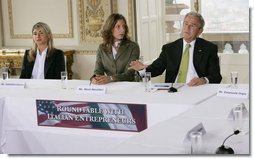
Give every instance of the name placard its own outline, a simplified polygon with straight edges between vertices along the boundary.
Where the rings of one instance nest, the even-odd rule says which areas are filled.
[[[233,119],[234,113],[233,114],[233,109],[237,107],[242,111],[242,118],[244,119],[249,118],[249,112],[244,103],[242,103],[235,105],[230,111],[230,112],[228,116],[229,119]]]
[[[202,123],[200,123],[198,124],[192,128],[192,129],[188,131],[184,139],[184,143],[185,142],[190,140],[190,133],[193,132],[201,132],[202,134],[202,136],[206,134],[206,131]]]
[[[36,101],[37,113],[37,117],[38,125],[41,126],[64,127],[69,128],[99,129],[104,130],[111,130],[126,131],[139,132],[145,130],[147,127],[147,112],[145,104],[114,103],[91,102],[83,101],[71,101],[49,100],[44,100],[38,99]]]
[[[245,89],[240,89],[224,88],[219,88],[217,92],[217,96],[227,97],[240,98],[248,98],[249,96],[249,90]]]
[[[2,80],[0,83],[0,87],[3,88],[25,88],[25,82],[19,81],[14,81]]]
[[[78,86],[77,89],[77,94],[106,94],[106,87],[104,86],[95,86],[85,85],[81,85],[83,86]]]

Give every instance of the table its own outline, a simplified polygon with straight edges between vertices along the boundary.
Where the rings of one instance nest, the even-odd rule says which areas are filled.
[[[186,135],[188,131],[196,125],[200,123],[204,125],[205,130],[207,131],[203,138],[203,149],[202,154],[214,154],[216,150],[222,143],[224,139],[228,136],[233,133],[233,121],[228,118],[229,113],[232,108],[233,104],[238,104],[242,102],[248,106],[248,101],[241,100],[237,99],[230,99],[215,96],[210,99],[200,104],[193,107],[177,116],[159,123],[149,129],[145,130],[142,134],[139,134],[132,138],[123,142],[108,153],[127,154],[190,154],[190,143],[185,141]],[[244,128],[245,132],[238,135],[233,136],[227,140],[225,145],[233,148],[236,154],[250,154],[249,127],[249,121],[247,118],[244,122]]]
[[[140,82],[115,82],[106,85],[107,89],[107,93],[103,95],[85,94],[76,94],[76,87],[83,85],[88,85],[90,81],[78,80],[68,80],[68,89],[61,89],[61,80],[42,80],[20,79],[17,81],[22,81],[26,83],[26,89],[0,88],[0,152],[10,154],[188,154],[189,147],[182,142],[187,132],[198,123],[202,122],[207,132],[204,141],[213,143],[209,145],[205,145],[205,153],[213,154],[214,150],[221,144],[224,138],[232,132],[232,123],[227,119],[227,115],[234,104],[244,102],[249,110],[249,99],[240,99],[221,97],[216,96],[216,92],[219,87],[223,87],[226,85],[215,85],[209,84],[197,87],[192,87],[184,86],[179,88],[177,93],[169,93],[165,90],[159,90],[151,92],[144,92],[144,84]],[[35,101],[37,99],[67,100],[74,101],[105,102],[147,104],[148,128],[141,132],[125,132],[101,130],[49,127],[43,127],[37,126],[36,106]],[[237,154],[249,154],[249,134],[242,135],[241,145],[235,148]],[[228,143],[237,146],[236,142],[233,138]],[[239,86],[248,89],[248,84]],[[248,122],[246,122],[247,128],[248,130]],[[220,121],[221,125],[216,124]],[[216,108],[221,107],[221,109]]]

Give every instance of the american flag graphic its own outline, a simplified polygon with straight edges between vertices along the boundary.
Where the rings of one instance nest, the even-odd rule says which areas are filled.
[[[50,125],[54,126],[65,127],[78,127],[91,128],[91,123],[87,121],[67,120],[58,119],[54,118],[55,119],[49,119],[49,116],[65,116],[74,117],[77,115],[84,116],[82,117],[89,116],[91,115],[89,114],[83,114],[79,112],[71,112],[71,113],[64,111],[59,111],[58,112],[57,107],[65,107],[70,108],[74,107],[81,108],[89,107],[88,103],[84,102],[61,101],[50,100],[37,100],[38,123],[40,125],[46,125],[50,126]]]
[[[46,100],[36,100],[38,118],[38,125],[41,126],[70,127],[68,128],[84,128],[101,129],[131,131],[141,131],[147,128],[146,109],[146,105],[134,104],[110,103],[75,101]],[[104,113],[106,112],[110,112],[110,110],[121,110],[116,113]],[[132,123],[125,121],[136,121]],[[118,112],[125,112],[121,113]],[[97,120],[102,119],[99,121]],[[93,112],[90,111],[93,110]]]

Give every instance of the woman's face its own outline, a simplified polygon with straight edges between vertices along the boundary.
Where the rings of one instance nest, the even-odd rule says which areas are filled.
[[[113,38],[114,36],[114,41],[122,40],[124,38],[126,30],[126,25],[124,20],[123,19],[119,19],[121,20],[118,20],[116,24],[112,30]]]
[[[33,39],[35,43],[39,46],[43,46],[43,45],[45,46],[46,45],[47,47],[49,39],[49,38],[45,32],[41,29],[34,29],[33,32]]]

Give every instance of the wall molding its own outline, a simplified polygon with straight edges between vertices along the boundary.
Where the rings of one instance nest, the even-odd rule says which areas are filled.
[[[129,21],[128,19],[129,32],[129,36],[132,37],[132,40],[136,40],[135,31],[134,33],[135,28],[135,24],[134,13],[135,15],[134,8],[134,1],[132,0],[128,0],[128,17]]]
[[[106,20],[109,15],[113,12],[117,12],[117,0],[78,0],[78,1],[79,21],[80,42],[82,44],[98,44],[102,42],[101,35],[101,31]]]
[[[75,50],[75,54],[89,55],[95,55],[97,50]]]
[[[96,4],[90,4],[93,2],[90,0],[78,0],[78,4],[79,18],[79,26],[80,44],[83,45],[92,45],[96,44],[97,45],[101,43],[102,42],[101,33],[102,28],[108,16],[112,13],[118,13],[118,1],[116,0],[107,0],[109,1],[101,0],[95,0],[94,3]],[[135,30],[134,7],[134,1],[132,0],[128,0],[128,17],[126,17],[129,28],[129,36],[134,40],[136,40],[134,30]],[[95,51],[79,51],[80,54],[94,54],[97,52]],[[104,14],[98,14],[100,8]],[[94,28],[88,25],[92,23],[93,24],[94,22]],[[91,17],[93,16],[94,17],[93,21],[92,21]],[[106,10],[110,10],[110,12],[105,12]],[[93,10],[91,11],[89,12],[89,10]],[[91,13],[90,12],[93,12],[93,14]]]
[[[13,13],[13,0],[8,0],[8,8],[9,22],[10,38],[13,39],[31,39],[32,37],[32,35],[30,34],[15,34],[14,28]],[[53,34],[53,37],[56,38],[72,38],[74,37],[73,32],[73,23],[72,6],[72,0],[67,0],[68,12],[68,25],[69,31],[68,33],[60,34]]]

